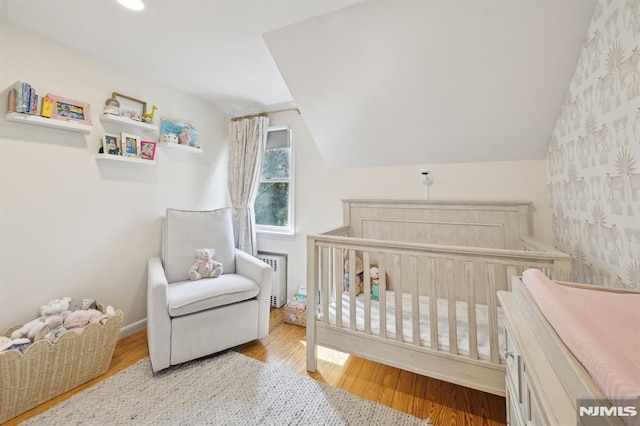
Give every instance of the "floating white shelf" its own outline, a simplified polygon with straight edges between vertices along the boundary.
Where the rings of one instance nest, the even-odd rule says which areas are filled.
[[[159,133],[159,127],[156,125],[146,123],[133,120],[129,118],[125,117],[118,116],[110,114],[104,114],[100,116],[100,121],[104,123],[111,123],[120,126],[128,127],[134,129],[139,129],[143,130],[157,134]]]
[[[102,154],[97,154],[96,159],[99,160],[103,160],[116,161],[133,163],[149,165],[152,165],[156,163],[156,161],[133,157],[128,157],[117,155],[108,154],[100,153]]]
[[[182,145],[175,143],[160,143],[159,145],[164,148],[179,150],[199,154],[203,153],[203,152],[202,148],[187,146],[189,145]]]
[[[68,121],[27,114],[16,112],[11,112],[6,114],[6,120],[8,121],[33,125],[38,126],[61,129],[69,131],[87,134],[91,133],[93,127],[91,125],[83,124],[72,121]]]

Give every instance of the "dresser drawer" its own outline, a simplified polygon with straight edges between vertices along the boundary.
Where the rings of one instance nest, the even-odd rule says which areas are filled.
[[[513,339],[509,328],[505,328],[505,348],[504,352],[507,378],[510,381],[514,391],[514,398],[516,403],[521,404],[523,403],[522,387],[522,377],[524,368],[520,354],[520,353]]]
[[[515,390],[514,390],[511,382],[507,378],[506,383],[506,391],[507,413],[507,426],[525,426],[526,424],[524,420],[523,406],[516,401],[515,396]]]
[[[536,426],[543,426],[549,424],[545,419],[536,396],[532,390],[534,387],[526,370],[523,379],[523,396],[525,401],[523,414],[527,425]]]

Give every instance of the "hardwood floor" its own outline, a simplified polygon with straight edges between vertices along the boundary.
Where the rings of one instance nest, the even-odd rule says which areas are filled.
[[[350,392],[363,398],[378,402],[421,418],[430,417],[435,425],[484,425],[491,426],[504,425],[506,421],[505,399],[497,396],[429,378],[360,358],[324,348],[319,348],[318,372],[308,373],[305,367],[305,328],[283,322],[283,309],[271,309],[270,334],[266,338],[237,347],[236,351],[261,361],[279,365],[301,374],[306,374],[317,380]],[[118,341],[108,373],[97,378],[9,421],[5,425],[16,425],[40,413],[118,372],[148,355],[146,331],[142,331]]]

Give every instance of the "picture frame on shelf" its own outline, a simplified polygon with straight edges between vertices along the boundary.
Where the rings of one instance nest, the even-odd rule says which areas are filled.
[[[140,141],[140,158],[148,160],[154,160],[156,152],[157,142],[151,141]]]
[[[140,138],[134,134],[121,133],[121,148],[122,156],[129,157],[140,158]]]
[[[121,141],[117,134],[113,134],[105,133],[102,138],[103,152],[105,154],[114,155],[118,155],[118,156],[122,155],[122,150]]]
[[[162,116],[160,129],[161,139],[162,143],[176,144],[188,146],[195,148],[199,148],[198,141],[198,132],[192,121],[181,119],[175,119],[163,117]]]
[[[91,118],[90,105],[87,103],[62,97],[50,94],[45,95],[52,101],[51,110],[51,118],[67,121],[77,122],[82,124],[91,125],[92,123]]]
[[[119,112],[120,116],[129,118],[135,121],[143,121],[144,114],[146,114],[146,102],[132,97],[115,92],[112,92],[112,99],[114,99],[118,102],[119,106]]]

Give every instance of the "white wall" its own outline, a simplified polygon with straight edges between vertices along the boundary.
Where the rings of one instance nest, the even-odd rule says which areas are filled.
[[[420,174],[420,170],[430,170],[434,181],[430,188],[430,200],[524,200],[533,202],[534,236],[546,242],[551,242],[551,225],[545,161],[523,161],[479,163],[422,165],[364,168],[327,168],[320,158],[320,154],[301,116],[294,112],[271,115],[270,126],[290,124],[293,132],[295,163],[296,238],[280,239],[259,236],[258,245],[259,250],[288,254],[288,265],[289,279],[288,292],[290,297],[306,279],[306,236],[342,225],[342,198],[424,198],[425,193]],[[393,150],[393,144],[390,140],[388,149]]]
[[[90,297],[124,310],[126,326],[146,317],[146,266],[148,257],[160,254],[160,219],[167,207],[191,209],[216,208],[227,205],[226,172],[227,123],[217,110],[198,99],[111,66],[2,21],[0,29],[0,88],[6,88],[17,80],[27,81],[42,94],[49,93],[90,103],[94,125],[90,136],[8,122],[0,115],[0,330],[35,317],[40,306],[51,299],[66,296]],[[114,91],[147,101],[149,106],[157,104],[156,122],[160,116],[191,119],[196,123],[204,152],[201,156],[177,154],[158,149],[156,166],[128,164],[98,164],[95,159],[104,130],[99,120],[105,100]],[[4,111],[7,91],[1,97]],[[141,45],[140,61],[144,61],[144,49]]]

